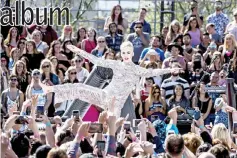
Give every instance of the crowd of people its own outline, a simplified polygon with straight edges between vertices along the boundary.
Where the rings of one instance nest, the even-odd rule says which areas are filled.
[[[0,34],[1,68],[1,157],[12,158],[26,158],[30,157],[41,158],[61,158],[122,157],[128,158],[133,157],[196,158],[222,158],[237,157],[237,147],[235,139],[237,139],[237,110],[228,104],[227,95],[216,91],[208,91],[208,88],[222,88],[227,86],[226,78],[233,78],[236,85],[237,83],[237,9],[230,16],[223,13],[221,0],[215,0],[215,11],[205,19],[198,11],[198,1],[190,2],[190,12],[185,15],[182,23],[177,20],[172,21],[168,26],[164,26],[160,34],[152,35],[151,25],[146,20],[147,8],[141,8],[138,17],[130,25],[127,19],[122,16],[122,7],[118,5],[114,6],[110,16],[106,18],[104,28],[105,36],[98,36],[95,28],[80,27],[75,31],[71,25],[65,25],[60,36],[56,32],[52,26],[45,25],[39,26],[35,25],[27,26],[6,26]],[[63,115],[73,100],[69,100],[59,103],[55,101],[56,93],[45,93],[44,87],[67,84],[85,83],[97,65],[81,55],[70,49],[69,45],[74,45],[83,51],[93,55],[96,59],[104,62],[112,60],[116,60],[121,63],[129,58],[129,53],[133,55],[132,62],[143,69],[152,70],[164,69],[162,75],[148,77],[139,75],[139,87],[134,79],[134,90],[130,92],[135,118],[132,122],[128,121],[130,110],[126,117],[118,117],[116,109],[110,108],[118,105],[118,100],[123,96],[114,96],[109,109],[103,109],[93,103],[94,111],[86,118],[82,118],[76,113],[64,120]],[[118,86],[119,80],[129,84],[139,69],[131,69],[130,65],[126,65],[122,74],[118,70],[113,72]],[[189,133],[180,133],[179,120],[191,120],[191,127]],[[126,93],[130,90],[131,84],[127,87],[113,87]],[[132,46],[133,53],[126,49],[121,49],[123,44]],[[232,116],[233,125],[227,123]],[[121,104],[125,104],[124,95]],[[117,69],[123,69],[124,65]],[[94,116],[97,120],[91,120]],[[138,88],[139,93],[135,93]]]

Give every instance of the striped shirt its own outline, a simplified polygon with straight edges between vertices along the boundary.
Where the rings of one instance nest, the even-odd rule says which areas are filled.
[[[173,92],[173,87],[178,84],[179,84],[183,85],[184,89],[185,90],[186,90],[190,89],[189,84],[186,80],[180,77],[179,76],[176,80],[172,80],[171,76],[170,78],[166,79],[162,82],[161,88],[164,90],[165,90],[165,98],[166,100],[170,98],[173,94],[174,90]]]

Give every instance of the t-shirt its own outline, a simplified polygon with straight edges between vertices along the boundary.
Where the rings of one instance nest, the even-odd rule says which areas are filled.
[[[162,62],[165,58],[164,53],[164,51],[158,48],[155,49],[155,50],[160,57],[160,59]],[[149,48],[145,48],[142,52],[140,56],[140,60],[142,60],[150,49],[153,49],[151,47]]]
[[[219,42],[217,43],[222,43],[222,39],[220,35],[216,33],[211,35],[210,33],[210,38],[211,40],[217,42],[215,43]]]
[[[47,43],[42,41],[37,45],[36,44],[37,51],[44,53],[44,50],[49,47]]]
[[[178,84],[179,84],[183,85],[184,89],[184,91],[190,89],[189,84],[186,80],[180,77],[179,76],[176,80],[172,80],[171,76],[170,78],[164,80],[161,86],[162,89],[165,90],[165,99],[169,99],[173,94],[174,90],[173,92],[173,87]]]
[[[144,48],[146,48],[142,42],[141,38],[135,33],[131,33],[133,34],[129,34],[127,38],[127,40],[131,42],[133,44],[134,48],[134,53],[133,62],[138,62],[142,52]],[[149,41],[150,38],[148,33],[144,33],[143,31],[143,34],[146,40]]]
[[[77,72],[77,78],[79,82],[79,83],[83,83],[85,80],[89,75],[89,73],[87,69],[83,68],[82,69],[80,72]]]

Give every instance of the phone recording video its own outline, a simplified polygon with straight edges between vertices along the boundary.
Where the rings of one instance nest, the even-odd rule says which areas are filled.
[[[90,124],[89,133],[102,133],[103,131],[103,125],[100,123],[92,123]]]
[[[133,127],[137,127],[138,125],[142,120],[140,119],[133,119]]]
[[[237,134],[237,122],[234,122],[233,125],[233,133],[236,134]]]
[[[15,121],[15,124],[28,124],[28,123],[27,119],[23,116],[19,116]]]
[[[135,134],[136,137],[139,141],[140,139],[140,131],[138,129]]]
[[[129,133],[131,130],[131,122],[129,121],[125,121],[124,124],[124,129],[126,130],[126,134],[130,134]]]
[[[40,118],[41,115],[44,115],[44,106],[37,106],[36,113],[36,117],[39,118]]]
[[[79,123],[80,119],[79,116],[80,118],[80,114],[79,110],[73,110],[72,113],[73,116],[76,122],[77,120]]]
[[[193,117],[195,120],[199,120],[201,116],[201,112],[199,111],[197,111],[195,110]]]
[[[96,145],[97,145],[98,150],[98,154],[97,154],[99,158],[102,157],[103,157],[102,151],[105,151],[105,141],[97,141]]]

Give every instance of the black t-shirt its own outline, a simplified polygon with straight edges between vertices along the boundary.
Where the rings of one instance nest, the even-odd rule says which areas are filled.
[[[24,54],[23,56],[27,57],[28,61],[29,59],[29,64],[28,66],[30,70],[31,71],[35,69],[39,69],[40,67],[41,61],[45,58],[44,54],[40,53],[36,54]]]
[[[191,17],[196,17],[196,15],[192,15],[192,13],[189,13],[184,16],[184,20],[183,25],[186,26],[188,25],[188,22]],[[203,22],[203,16],[200,16],[200,18]]]

